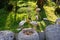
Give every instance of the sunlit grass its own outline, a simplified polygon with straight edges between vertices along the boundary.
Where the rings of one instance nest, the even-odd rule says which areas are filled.
[[[29,2],[21,4],[17,3],[17,6],[21,7],[21,8],[18,9],[16,15],[16,21],[15,18],[15,12],[11,12],[7,14],[5,12],[5,15],[3,16],[0,15],[1,17],[0,16],[1,21],[0,19],[1,25],[1,26],[0,30],[4,30],[2,29],[7,30],[11,30],[15,32],[17,32],[16,28],[17,29],[19,25],[20,20],[21,21],[25,19],[23,18],[28,18],[29,15],[28,14],[32,15],[31,16],[31,20],[36,20],[35,16],[36,14],[35,10],[34,10],[36,7],[36,2],[30,2],[29,0]],[[57,17],[54,13],[55,7],[53,6],[44,6],[45,12],[47,16],[48,20],[53,21],[51,22],[56,22],[54,21],[58,18]],[[39,25],[40,29],[39,27],[40,30],[37,31],[42,31],[40,32],[44,31],[48,23],[46,24],[44,20],[40,20],[42,21],[37,21]],[[20,6],[25,6],[28,5],[32,8],[30,8],[31,12],[28,12],[27,7],[23,7]],[[44,15],[44,11],[42,11],[43,13]],[[1,11],[4,13],[3,11],[5,10]],[[27,26],[26,24],[25,28]],[[27,5],[27,3],[28,3],[28,4]],[[50,4],[49,3],[49,5],[50,5]],[[1,13],[0,12],[0,14],[1,14]],[[41,17],[41,16],[40,15],[40,17]],[[3,23],[3,24],[2,25],[2,23]],[[16,24],[15,25],[15,23],[16,23]],[[4,24],[6,25],[3,25]]]
[[[15,21],[13,21],[14,19],[14,13],[12,12],[8,14],[10,15],[7,16],[5,27],[7,29],[9,29],[11,24],[13,24],[11,23]]]
[[[46,6],[44,7],[47,15],[47,18],[51,21],[55,22],[57,18],[57,17],[54,13],[55,8],[53,7]]]

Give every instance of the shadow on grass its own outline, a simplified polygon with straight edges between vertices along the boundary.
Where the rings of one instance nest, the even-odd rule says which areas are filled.
[[[0,31],[3,30],[10,30],[14,32],[19,32],[16,30],[18,26],[18,19],[16,22],[14,19],[14,15],[13,17],[14,13],[12,13],[8,12],[3,9],[0,9]],[[20,21],[20,20],[19,19],[19,21]]]
[[[0,9],[0,30],[4,30],[5,28],[6,21],[7,17],[9,14],[10,13],[3,9]]]

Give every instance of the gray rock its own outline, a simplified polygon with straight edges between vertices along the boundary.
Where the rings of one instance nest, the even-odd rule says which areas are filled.
[[[18,38],[17,36],[18,40],[39,40],[39,36],[37,32],[35,30],[31,30],[33,31],[33,34],[29,35],[24,34],[23,31],[23,29],[20,33],[19,31]],[[28,30],[30,30],[29,28]]]
[[[44,32],[40,32],[38,33],[39,35],[39,40],[44,40],[45,39],[45,35]]]
[[[14,33],[10,31],[6,30],[4,31],[0,31],[0,40],[13,40],[14,38]]]
[[[24,20],[23,20],[19,23],[19,27],[22,27],[26,21]]]
[[[46,37],[46,40],[60,40],[60,25],[54,24],[55,25],[50,25],[46,27],[45,33]]]

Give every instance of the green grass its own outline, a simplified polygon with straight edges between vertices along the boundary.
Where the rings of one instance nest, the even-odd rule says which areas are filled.
[[[4,10],[6,9],[0,9],[0,30],[12,30],[14,32],[18,32],[20,31],[16,30],[18,28],[19,24],[19,22],[25,18],[29,17],[28,16],[27,8],[26,7],[22,7],[20,9],[19,7],[17,14],[16,12],[16,21],[14,17],[15,15],[15,14],[12,10],[12,12],[8,12]],[[40,21],[38,21],[39,26],[39,30],[37,26],[37,30],[40,31],[44,31],[47,25],[53,24],[55,23],[51,23],[54,22],[55,22],[56,18],[57,18],[54,13],[55,7],[53,6],[44,6],[44,11],[43,9],[41,13],[43,13],[39,16],[42,18],[46,17],[51,21],[52,21],[52,22],[42,20]],[[30,11],[31,9],[30,15],[31,13],[31,19],[34,20],[35,20],[35,15],[36,13],[34,9],[35,9],[36,3],[34,2],[29,2],[28,1],[28,6],[29,4],[31,8]],[[20,5],[18,2],[18,6],[25,5],[27,5],[27,4],[24,4],[26,3]],[[31,4],[32,4],[32,5],[31,6]],[[27,26],[27,25],[26,24],[26,26]]]

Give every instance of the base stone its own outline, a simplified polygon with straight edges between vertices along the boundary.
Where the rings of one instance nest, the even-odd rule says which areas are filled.
[[[10,31],[6,30],[4,31],[0,31],[0,40],[13,40],[14,38],[14,33]]]
[[[30,35],[27,35],[22,32],[25,31],[26,29],[24,31],[24,28],[21,32],[19,32],[18,36],[18,40],[39,40],[39,36],[37,32],[35,30],[31,29],[27,29],[27,30],[31,30],[30,31],[32,30],[34,32]]]
[[[53,25],[47,26],[45,31],[46,39],[47,40],[60,40],[60,25],[55,24]]]

